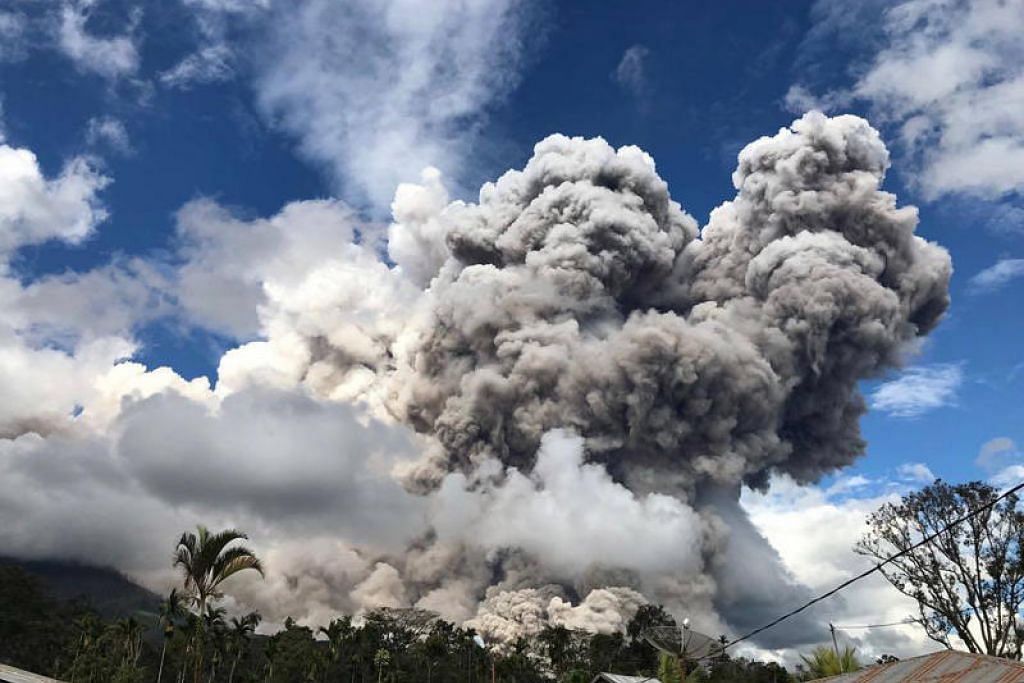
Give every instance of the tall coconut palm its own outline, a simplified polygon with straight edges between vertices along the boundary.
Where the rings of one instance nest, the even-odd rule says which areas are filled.
[[[174,634],[176,621],[184,615],[184,603],[177,589],[172,589],[167,598],[161,602],[159,610],[159,617],[163,632],[163,641],[158,672],[157,683],[161,683],[164,667],[167,644]]]
[[[254,570],[263,575],[262,564],[253,551],[243,545],[231,545],[248,538],[243,532],[233,529],[212,533],[204,525],[198,525],[196,533],[186,532],[181,535],[175,550],[174,566],[180,568],[183,574],[184,588],[197,612],[201,616],[205,615],[208,603],[222,596],[221,584],[233,575],[246,570]],[[194,682],[199,683],[202,670],[202,643],[198,642],[195,649]]]

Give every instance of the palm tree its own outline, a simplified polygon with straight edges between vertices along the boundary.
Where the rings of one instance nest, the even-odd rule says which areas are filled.
[[[226,613],[226,609],[208,604],[203,619],[203,630],[211,652],[210,681],[215,680],[217,667],[222,657],[225,641],[226,623],[224,617]]]
[[[810,656],[800,655],[807,668],[808,674],[811,680],[853,672],[859,670],[861,666],[856,657],[855,650],[849,647],[845,648],[841,655],[826,646],[820,646],[813,651]]]
[[[242,532],[231,528],[212,534],[204,525],[197,525],[197,533],[184,532],[179,540],[175,551],[174,566],[182,570],[185,590],[199,615],[205,615],[208,603],[222,596],[220,586],[227,579],[240,572],[251,569],[263,576],[262,563],[247,546],[231,544],[249,538]],[[194,683],[199,683],[202,666],[202,642],[195,649]]]
[[[232,683],[237,665],[243,654],[247,649],[248,642],[261,620],[261,615],[257,612],[251,612],[241,617],[235,617],[231,619],[231,641],[234,654],[229,674],[228,683]]]
[[[184,587],[200,615],[205,613],[207,603],[222,596],[220,585],[227,579],[243,570],[254,569],[263,577],[262,564],[253,552],[244,545],[229,546],[236,541],[248,539],[247,535],[235,529],[229,529],[213,534],[205,526],[199,525],[196,534],[185,532],[178,541],[175,553],[174,565],[182,570],[184,577]]]
[[[161,602],[159,610],[159,616],[160,622],[163,628],[163,641],[158,672],[157,683],[161,683],[166,651],[169,640],[173,637],[176,620],[180,618],[184,613],[184,605],[181,597],[176,588],[172,589],[167,598]]]
[[[376,651],[374,658],[374,664],[376,665],[378,674],[377,683],[381,683],[383,669],[389,665],[390,661],[390,655],[386,649],[381,648]]]

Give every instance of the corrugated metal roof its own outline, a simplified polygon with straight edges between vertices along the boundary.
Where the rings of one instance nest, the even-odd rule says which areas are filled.
[[[608,673],[599,673],[590,683],[641,683],[656,682],[657,678],[645,677],[640,677]]]
[[[819,683],[892,683],[917,682],[952,683],[1024,683],[1024,664],[1018,662],[985,655],[947,650],[888,664],[869,667],[854,673],[819,679]]]
[[[0,682],[5,683],[62,683],[55,679],[28,672],[5,665],[0,664]]]

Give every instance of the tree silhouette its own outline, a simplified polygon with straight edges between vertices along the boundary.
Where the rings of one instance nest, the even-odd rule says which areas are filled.
[[[887,503],[869,517],[869,530],[855,547],[855,551],[880,562],[899,552],[906,553],[880,569],[884,576],[897,590],[915,599],[918,605],[921,623],[930,638],[951,649],[950,635],[955,634],[970,652],[1020,659],[1023,645],[1018,619],[1024,605],[1024,559],[1021,554],[1021,544],[1024,537],[1024,515],[1018,509],[1019,498],[1014,494],[993,505],[999,494],[992,486],[979,481],[953,486],[939,480],[926,488],[903,497],[899,503]],[[969,510],[978,510],[987,505],[991,506],[938,536],[926,545],[912,549],[921,539],[939,531]]]

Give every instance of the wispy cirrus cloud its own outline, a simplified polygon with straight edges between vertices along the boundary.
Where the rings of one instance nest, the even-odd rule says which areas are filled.
[[[0,62],[11,61],[16,61],[25,55],[27,48],[26,42],[27,20],[23,13],[12,11],[0,11]]]
[[[626,50],[612,75],[613,81],[636,97],[644,97],[648,90],[647,61],[651,51],[647,47],[638,44],[630,47]]]
[[[960,363],[946,363],[913,367],[904,371],[896,378],[880,385],[871,395],[871,407],[898,418],[914,418],[936,409],[956,404],[958,390],[963,380],[963,371]]]
[[[230,79],[234,74],[234,54],[224,43],[210,44],[185,57],[173,67],[161,73],[158,78],[164,86],[172,88],[187,89],[196,84],[211,83]]]
[[[973,276],[969,282],[969,288],[972,293],[978,294],[996,291],[1018,278],[1024,277],[1024,259],[1000,259],[996,263]]]

